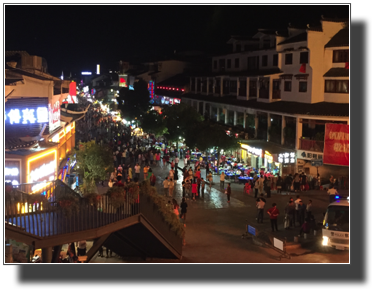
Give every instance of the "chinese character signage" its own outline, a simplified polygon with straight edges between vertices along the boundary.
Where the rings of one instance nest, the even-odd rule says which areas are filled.
[[[119,75],[119,87],[127,87],[127,75]]]
[[[295,153],[293,152],[285,152],[287,153],[283,153],[279,154],[278,158],[278,162],[282,163],[283,164],[294,164],[295,162]]]
[[[49,106],[49,113],[50,117],[49,128],[50,132],[51,132],[57,128],[60,127],[60,103],[61,102],[57,101],[53,104],[53,107]]]
[[[44,153],[36,157],[30,158],[27,162],[27,171],[28,183],[39,182],[50,181],[54,180],[56,176],[57,164],[57,153],[56,148],[52,150]]]
[[[325,139],[324,146],[323,163],[326,164],[340,165],[345,166],[349,166],[349,125],[341,124],[325,124]]]
[[[150,80],[152,81],[149,81],[148,88],[150,99],[154,99],[154,81]]]
[[[48,107],[32,107],[30,108],[17,108],[5,109],[4,118],[5,116],[5,124],[15,125],[20,124],[29,125],[27,124],[44,123],[48,123]]]
[[[7,160],[6,158],[5,162],[4,173],[5,182],[12,183],[12,185],[17,185],[21,183],[21,174],[20,169],[21,171],[21,165],[20,167],[21,161],[19,160]]]

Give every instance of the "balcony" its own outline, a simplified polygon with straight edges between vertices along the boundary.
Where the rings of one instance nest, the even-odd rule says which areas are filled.
[[[239,94],[237,95],[241,96],[246,97],[246,88],[239,88]]]
[[[281,98],[280,93],[282,91],[278,90],[273,90],[272,97],[274,99],[280,99]]]
[[[319,152],[323,152],[324,148],[324,142],[322,141],[311,140],[305,139],[300,139],[300,148],[301,150],[305,150]]]
[[[249,91],[249,97],[256,97],[257,95],[257,89],[255,88],[250,88]]]
[[[264,98],[268,99],[269,97],[269,91],[266,89],[260,89],[259,92],[259,98]]]

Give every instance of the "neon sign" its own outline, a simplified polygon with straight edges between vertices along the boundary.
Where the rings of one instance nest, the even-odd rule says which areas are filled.
[[[14,124],[26,124],[30,123],[32,124],[37,122],[38,123],[45,123],[49,121],[48,118],[48,108],[46,107],[39,107],[36,109],[32,109],[27,108],[23,109],[12,109],[7,112],[4,113],[5,119],[5,123]]]
[[[5,167],[4,170],[5,170],[4,173],[5,176],[18,176],[19,174],[19,169],[15,167],[11,168]]]
[[[287,164],[291,163],[295,163],[295,153],[293,152],[290,153],[286,152],[288,153],[283,153],[279,154],[278,159],[279,162],[282,163]]]
[[[48,176],[53,173],[55,172],[56,166],[56,162],[55,160],[45,164],[44,164],[38,168],[30,172],[30,181],[32,182],[37,181],[42,178]]]
[[[154,81],[151,80],[150,82],[149,80],[148,89],[151,100],[152,99],[154,98]]]

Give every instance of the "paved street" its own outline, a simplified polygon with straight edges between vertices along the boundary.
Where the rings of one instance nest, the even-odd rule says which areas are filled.
[[[320,244],[320,230],[317,237],[311,236],[307,247],[288,247],[288,252],[292,254],[291,259],[278,260],[279,253],[271,249],[258,246],[250,239],[242,239],[241,235],[246,231],[245,227],[247,223],[259,230],[265,230],[271,232],[270,222],[265,208],[264,224],[257,224],[256,219],[257,212],[254,197],[243,193],[243,184],[231,183],[232,189],[232,197],[229,204],[226,196],[219,186],[219,176],[214,176],[214,185],[210,192],[207,186],[203,197],[195,201],[189,200],[188,204],[186,224],[186,244],[183,249],[183,260],[169,260],[159,259],[149,260],[145,262],[154,263],[162,262],[167,263],[268,263],[276,262],[287,263],[349,263],[349,251],[339,251],[331,249],[324,250]],[[279,232],[275,232],[274,236],[287,239],[288,244],[293,244],[294,238],[299,232],[299,228],[288,230],[283,230],[284,207],[291,196],[295,198],[295,193],[288,195],[272,194],[272,197],[267,199],[266,207],[269,208],[274,201],[280,212],[278,219],[278,226]],[[313,212],[317,221],[321,221],[329,201],[328,195],[323,191],[309,191],[300,193],[302,199],[306,204],[310,198],[313,202]],[[167,176],[170,166],[152,168],[157,178],[156,186],[159,193],[163,194],[163,180]],[[142,262],[144,261],[113,257],[109,258],[96,257],[90,262],[97,263],[119,263]],[[175,190],[174,198],[180,203],[182,195],[182,178],[181,171],[178,171],[179,177]],[[99,192],[105,192],[107,188],[99,187]],[[201,173],[205,177],[205,169]],[[179,167],[183,166],[181,161]]]

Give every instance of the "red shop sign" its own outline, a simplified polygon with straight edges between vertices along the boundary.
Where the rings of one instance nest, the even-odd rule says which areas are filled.
[[[323,163],[326,164],[340,165],[345,166],[349,166],[349,125],[341,124],[326,124],[325,129],[325,139],[324,146]]]

